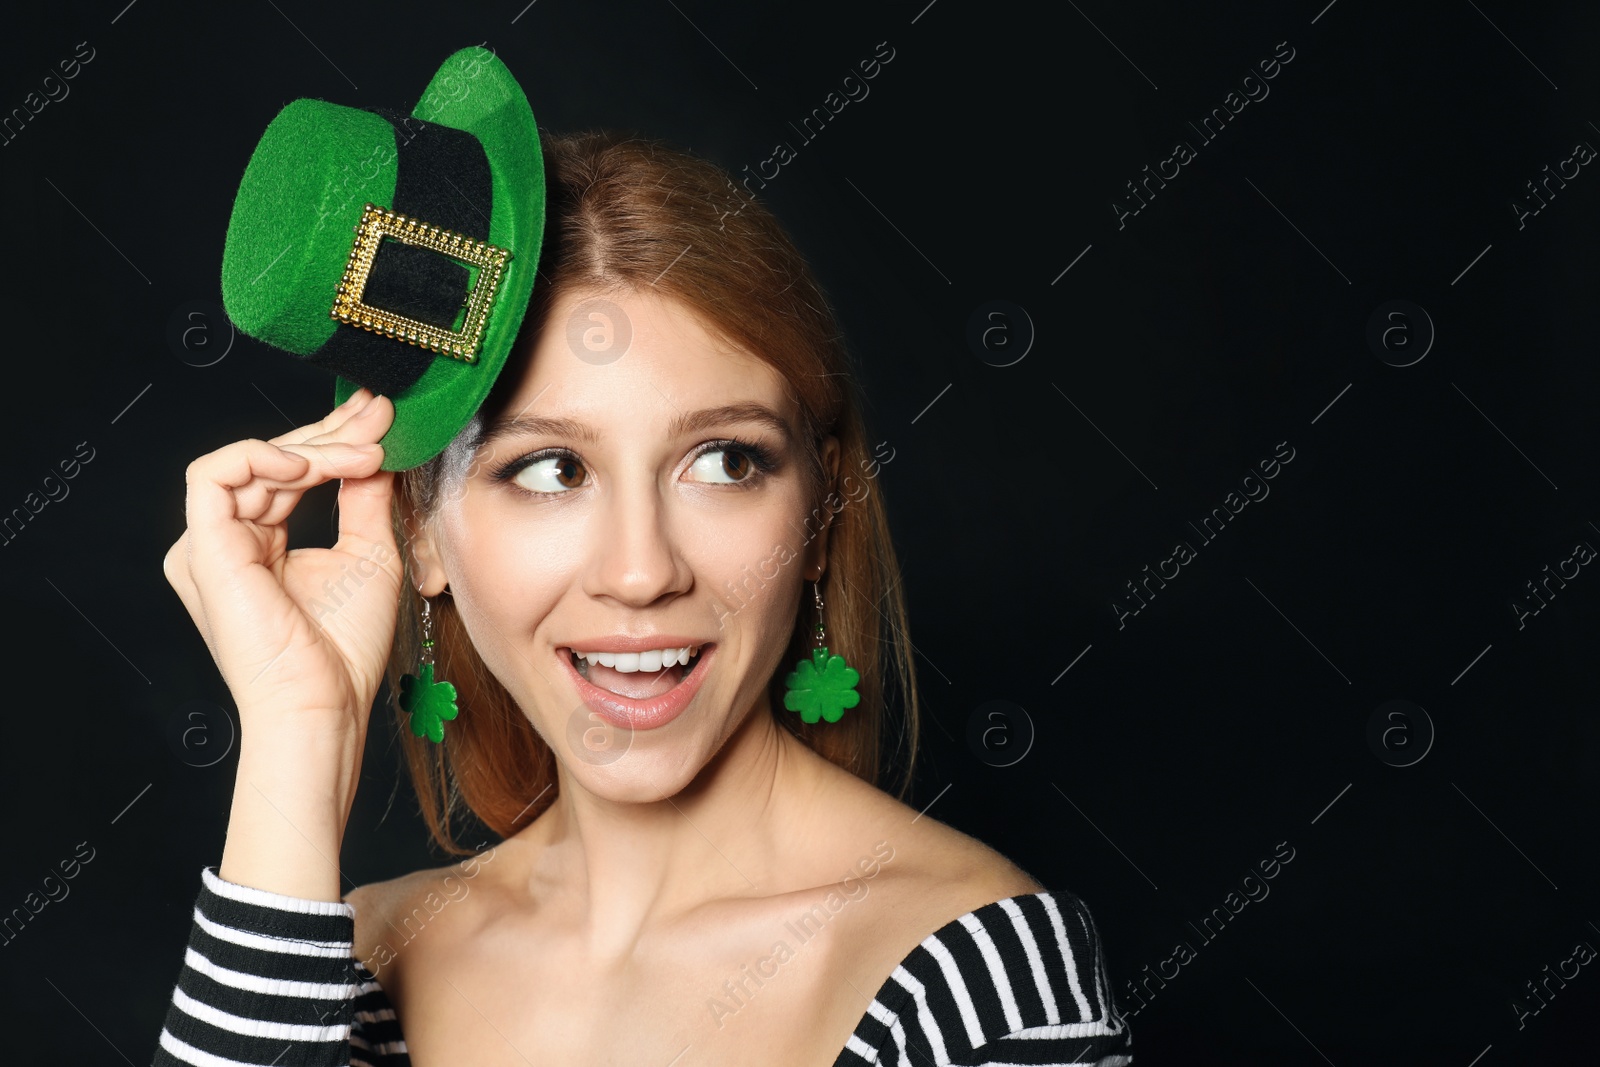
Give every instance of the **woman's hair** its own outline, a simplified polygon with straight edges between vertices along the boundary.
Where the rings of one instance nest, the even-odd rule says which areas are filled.
[[[483,427],[484,413],[505,402],[555,304],[572,291],[653,291],[692,308],[710,330],[776,369],[798,403],[809,511],[804,526],[807,539],[828,527],[828,563],[821,581],[827,608],[827,646],[859,670],[860,703],[836,723],[805,724],[783,706],[783,675],[813,646],[811,598],[803,596],[783,664],[767,685],[773,712],[785,727],[825,758],[878,787],[891,718],[887,697],[893,682],[905,711],[899,739],[909,745],[897,794],[903,798],[912,776],[920,721],[905,602],[883,500],[840,327],[808,264],[772,213],[733,185],[724,169],[657,141],[596,131],[562,135],[541,131],[548,214],[533,295],[516,347],[483,410],[442,455],[397,477],[393,525],[413,590],[407,527],[430,514]],[[503,839],[530,823],[556,799],[556,762],[546,742],[478,655],[449,594],[433,603],[437,676],[455,684],[460,711],[441,746],[413,735],[397,711],[397,727],[421,810],[434,839],[447,853],[464,854],[454,824],[464,808]],[[420,598],[404,591],[387,676],[391,697],[420,654]],[[852,472],[867,491],[856,500],[826,481],[819,443],[830,432],[840,441],[839,479]],[[748,576],[762,585],[779,575]]]

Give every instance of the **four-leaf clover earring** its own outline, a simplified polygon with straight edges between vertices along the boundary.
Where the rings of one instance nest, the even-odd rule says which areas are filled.
[[[430,600],[422,597],[422,623],[423,633],[421,659],[416,674],[405,674],[401,680],[400,707],[410,715],[410,729],[415,736],[427,738],[436,743],[442,743],[444,732],[443,721],[457,718],[459,710],[455,702],[456,688],[449,682],[434,680],[434,660]]]
[[[860,702],[860,694],[855,688],[860,678],[858,671],[848,666],[841,655],[830,655],[824,641],[826,632],[822,619],[823,603],[818,582],[813,582],[818,619],[815,628],[816,646],[811,652],[810,658],[797,661],[795,670],[785,677],[786,691],[784,701],[786,709],[798,712],[803,722],[814,723],[820,718],[828,722],[839,722],[845,709],[854,707]]]

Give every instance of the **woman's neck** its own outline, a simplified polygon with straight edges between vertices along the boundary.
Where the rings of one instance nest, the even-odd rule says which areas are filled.
[[[777,723],[763,698],[688,786],[665,798],[613,799],[576,782],[563,765],[558,769],[560,793],[548,810],[512,840],[532,846],[512,851],[513,868],[500,873],[513,878],[541,908],[558,908],[588,942],[595,958],[626,959],[644,932],[712,900],[748,896],[767,896],[799,888],[807,853],[823,845],[816,799],[833,766]],[[615,765],[626,767],[626,754]]]

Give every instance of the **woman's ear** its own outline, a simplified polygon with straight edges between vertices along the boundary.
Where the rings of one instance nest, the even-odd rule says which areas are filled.
[[[820,452],[824,476],[823,497],[816,505],[816,512],[821,520],[817,533],[805,548],[803,578],[808,581],[818,581],[827,566],[827,546],[833,518],[845,503],[835,489],[841,448],[836,436],[828,435],[821,443]]]
[[[448,585],[448,578],[433,537],[431,524],[412,513],[407,515],[404,521],[410,558],[410,572],[421,596],[430,598],[439,594]]]

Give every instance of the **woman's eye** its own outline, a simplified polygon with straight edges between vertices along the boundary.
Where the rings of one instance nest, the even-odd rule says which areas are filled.
[[[581,462],[570,456],[550,456],[530,463],[517,472],[513,480],[519,487],[533,492],[548,493],[560,493],[582,486],[584,468]]]
[[[734,484],[748,480],[754,466],[749,456],[741,450],[733,448],[713,448],[701,453],[694,461],[690,468],[697,474],[697,480]]]
[[[542,456],[536,459],[514,461],[507,465],[507,473],[496,474],[498,478],[510,480],[527,492],[546,496],[559,495],[584,486],[587,480],[587,467],[576,455],[567,453]],[[773,464],[758,450],[726,444],[719,447],[708,447],[693,459],[690,466],[691,480],[715,484],[752,485],[765,473],[773,469]]]

